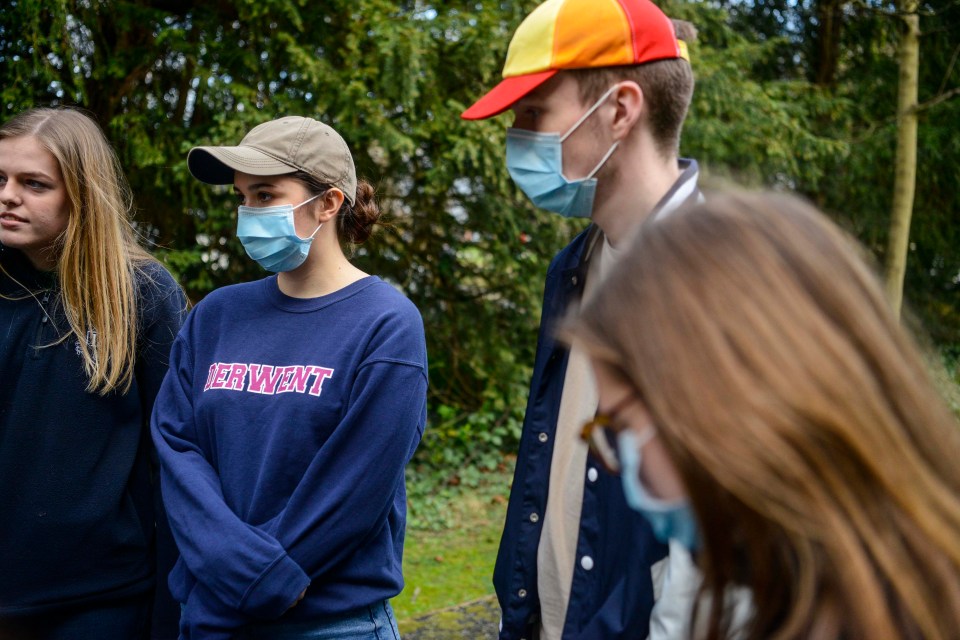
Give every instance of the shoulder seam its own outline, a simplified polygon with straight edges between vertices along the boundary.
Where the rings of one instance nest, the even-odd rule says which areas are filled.
[[[369,365],[381,363],[388,364],[394,364],[416,368],[423,371],[426,367],[421,363],[395,358],[382,358],[377,358],[366,361],[359,366],[357,370],[358,371]]]

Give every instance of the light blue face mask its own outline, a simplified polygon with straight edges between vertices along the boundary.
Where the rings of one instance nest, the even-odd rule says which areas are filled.
[[[293,214],[294,210],[323,195],[319,194],[295,206],[288,204],[269,207],[251,207],[242,205],[238,207],[238,220],[237,235],[247,254],[267,271],[276,272],[283,272],[295,269],[305,261],[314,237],[321,227],[322,222],[307,239],[301,238],[296,234]]]
[[[651,496],[643,486],[640,479],[641,447],[657,434],[653,427],[649,427],[639,435],[629,428],[620,432],[617,437],[618,455],[621,467],[620,472],[625,497],[629,506],[643,515],[651,525],[655,537],[666,544],[670,539],[676,540],[689,550],[694,551],[700,547],[699,529],[689,503],[685,500],[664,501]]]
[[[536,206],[569,217],[591,217],[597,182],[595,175],[617,148],[619,141],[614,143],[596,166],[585,178],[569,180],[563,176],[562,144],[592,113],[597,110],[618,86],[614,85],[563,135],[556,133],[542,133],[513,128],[507,128],[506,145],[506,161],[508,170],[513,180]]]

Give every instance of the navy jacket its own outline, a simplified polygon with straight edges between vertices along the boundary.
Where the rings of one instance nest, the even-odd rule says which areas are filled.
[[[529,640],[535,636],[540,614],[537,586],[537,554],[547,500],[555,433],[569,351],[555,340],[555,329],[571,302],[582,296],[592,246],[600,231],[592,224],[553,259],[546,278],[542,317],[533,373],[507,515],[494,573],[494,583],[502,612],[500,640]],[[576,560],[562,639],[605,640],[641,640],[648,635],[650,615],[654,603],[651,566],[667,555],[667,546],[657,541],[645,519],[626,504],[620,478],[606,473],[594,460],[588,458]],[[696,186],[698,169],[695,161],[683,159],[680,163],[681,176],[651,214],[651,219],[700,196]]]
[[[181,324],[187,303],[181,290],[161,264],[148,263],[138,275],[139,332],[133,384],[126,393],[115,391],[103,396],[85,391],[88,381],[79,356],[79,343],[69,330],[54,274],[35,270],[20,251],[0,246],[0,315],[0,543],[0,618],[34,616],[78,606],[108,604],[131,596],[146,596],[158,585],[154,637],[176,637],[178,612],[163,582],[157,585],[157,569],[165,575],[176,553],[159,500],[159,483],[155,481],[148,418],[167,366],[169,348]]]
[[[494,582],[502,611],[501,640],[531,639],[539,621],[539,599],[537,589],[537,552],[548,493],[548,485],[556,425],[569,351],[554,339],[555,324],[562,318],[569,304],[581,296],[589,262],[583,257],[598,232],[591,225],[554,258],[547,273],[542,318],[533,375],[509,505],[494,574]],[[666,546],[656,541],[647,522],[626,504],[619,478],[606,473],[592,460],[588,459],[576,562],[563,638],[633,639],[646,637],[650,612],[654,603],[650,566],[667,554]]]

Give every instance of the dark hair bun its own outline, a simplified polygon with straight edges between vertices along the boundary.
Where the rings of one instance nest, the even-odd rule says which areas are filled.
[[[355,202],[352,206],[345,200],[340,210],[338,217],[339,234],[341,238],[353,244],[362,244],[370,237],[374,225],[378,223],[381,215],[381,211],[375,197],[375,188],[363,179],[358,179]]]

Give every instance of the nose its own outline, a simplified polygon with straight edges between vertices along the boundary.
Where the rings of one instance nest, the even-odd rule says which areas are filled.
[[[20,200],[19,195],[15,193],[15,188],[7,181],[0,182],[0,202],[5,206],[16,206],[20,204]]]

